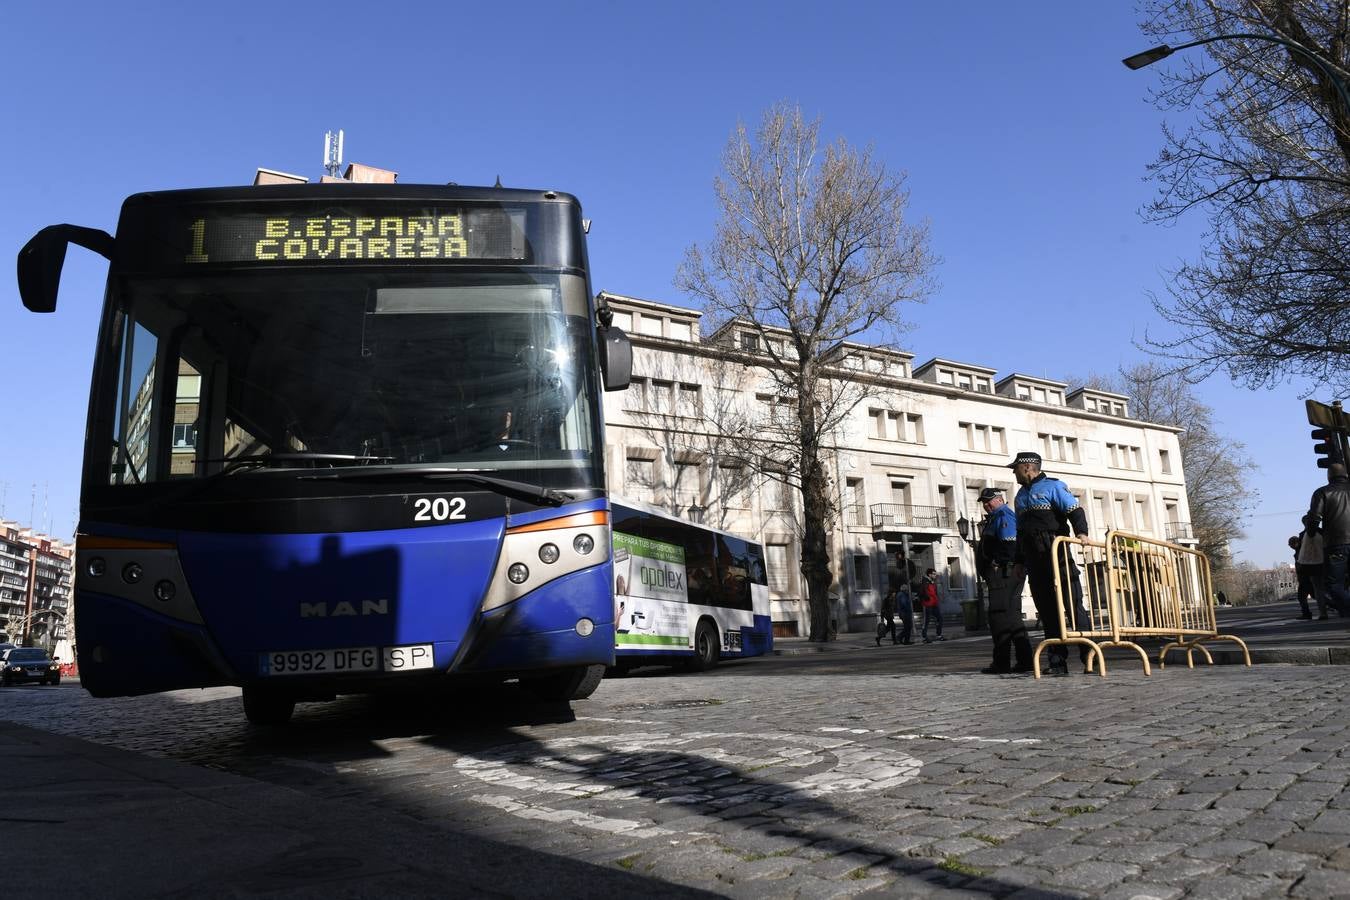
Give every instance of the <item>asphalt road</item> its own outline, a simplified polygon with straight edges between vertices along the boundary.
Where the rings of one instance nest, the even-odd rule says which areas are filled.
[[[371,830],[394,818],[452,843],[465,835],[725,896],[883,896],[1350,897],[1350,666],[1172,666],[1149,677],[1120,665],[1107,680],[1081,674],[1055,680],[973,675],[989,649],[984,635],[938,644],[870,648],[855,638],[842,649],[727,664],[701,677],[654,668],[604,682],[592,699],[569,706],[536,705],[514,689],[344,699],[301,707],[291,728],[267,732],[244,723],[236,690],[218,689],[96,701],[74,685],[0,689],[0,718],[151,757],[183,761],[366,810]],[[360,837],[334,827],[333,844],[359,854]],[[1278,610],[1267,610],[1270,630],[1284,629]],[[142,851],[127,833],[129,861]]]

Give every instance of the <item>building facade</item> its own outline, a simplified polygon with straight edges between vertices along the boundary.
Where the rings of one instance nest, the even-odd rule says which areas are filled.
[[[984,486],[1002,487],[1011,503],[1017,487],[1007,464],[1019,450],[1040,452],[1046,472],[1065,481],[1083,506],[1094,538],[1116,529],[1192,544],[1177,428],[1132,420],[1125,396],[1017,373],[1000,378],[988,367],[936,357],[916,366],[913,353],[849,343],[836,349],[828,388],[843,414],[826,450],[837,515],[830,538],[834,618],[840,630],[871,629],[896,551],[939,573],[944,614],[959,614],[961,601],[977,597],[973,544],[962,536],[977,537],[982,511],[975,498]],[[765,544],[776,634],[805,635],[810,630],[805,587],[800,571],[801,501],[790,477],[778,478],[746,463],[746,438],[775,441],[775,425],[790,423],[766,366],[791,351],[786,335],[733,323],[704,338],[698,310],[602,292],[634,347],[633,386],[605,397],[609,486],[614,493],[666,507],[676,514],[754,538]],[[1028,593],[1023,612],[1035,616]]]
[[[46,535],[36,534],[14,522],[0,520],[0,621],[0,641],[43,647],[50,650],[59,642],[68,639],[71,633],[73,545]]]

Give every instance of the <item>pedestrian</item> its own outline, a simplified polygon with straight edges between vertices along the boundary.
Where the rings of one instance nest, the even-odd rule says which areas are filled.
[[[1296,598],[1300,606],[1301,611],[1298,618],[1307,620],[1312,618],[1307,595],[1305,591],[1307,584],[1305,576],[1298,569],[1297,560],[1300,552],[1303,535],[1290,536],[1287,543],[1294,555],[1297,580]]]
[[[1322,585],[1324,557],[1324,546],[1322,532],[1314,527],[1309,527],[1310,519],[1306,514],[1301,521],[1305,529],[1298,537],[1295,563],[1298,582],[1298,595],[1304,618],[1311,619],[1311,610],[1308,603],[1308,599],[1316,599],[1319,620],[1328,620],[1326,592]]]
[[[1019,452],[1009,465],[1021,487],[1015,497],[1017,560],[1025,574],[1047,639],[1062,639],[1059,603],[1054,574],[1053,544],[1056,536],[1086,537],[1088,530],[1085,513],[1064,482],[1047,476],[1041,469],[1042,458],[1038,453]],[[1063,613],[1073,628],[1088,624],[1077,566],[1071,555],[1066,554],[1069,595],[1065,597]],[[1067,652],[1063,643],[1049,648],[1049,674],[1068,675]],[[1086,665],[1090,649],[1080,645],[1080,659]]]
[[[980,493],[979,500],[986,514],[977,548],[977,571],[989,587],[988,614],[993,646],[993,660],[991,665],[981,670],[983,674],[1000,674],[1033,671],[1032,650],[1021,612],[1022,596],[1025,578],[1014,576],[1016,552],[1016,517],[1012,508],[1006,504],[1001,489],[986,486]],[[1016,656],[1016,667],[1012,665],[1013,650]]]
[[[888,589],[882,597],[879,613],[880,619],[876,631],[876,645],[880,647],[883,636],[889,633],[893,644],[897,644],[895,617],[896,609],[896,597],[894,591]]]
[[[1344,617],[1350,617],[1350,593],[1346,586],[1347,562],[1350,558],[1350,480],[1344,462],[1332,462],[1328,468],[1328,484],[1317,489],[1312,496],[1306,526],[1313,529],[1320,529],[1323,539],[1324,562],[1323,567],[1323,588],[1329,605]]]
[[[945,642],[940,606],[940,598],[937,585],[937,574],[935,569],[928,568],[919,586],[918,594],[920,598],[923,610],[922,637],[924,643],[932,642],[927,635],[930,621],[936,622],[936,641]]]
[[[900,626],[899,643],[905,645],[912,644],[912,636],[914,629],[914,610],[910,584],[907,582],[898,586],[896,596],[897,613],[900,619]]]

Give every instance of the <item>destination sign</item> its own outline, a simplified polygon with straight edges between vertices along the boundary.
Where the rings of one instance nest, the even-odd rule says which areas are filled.
[[[408,213],[360,214],[347,210],[301,215],[259,213],[255,215],[221,214],[210,211],[183,221],[183,263],[194,265],[245,263],[285,264],[290,263],[364,263],[457,260],[522,260],[526,259],[525,211],[494,209],[422,209]]]

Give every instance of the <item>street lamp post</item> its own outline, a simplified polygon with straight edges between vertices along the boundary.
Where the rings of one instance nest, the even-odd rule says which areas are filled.
[[[1311,49],[1293,41],[1271,35],[1252,33],[1234,33],[1214,36],[1182,44],[1175,47],[1163,44],[1125,58],[1121,62],[1132,70],[1140,69],[1169,56],[1178,51],[1224,40],[1243,39],[1262,41],[1281,45],[1299,54],[1315,67],[1332,83],[1345,107],[1346,113],[1350,116],[1350,93],[1343,78]]]
[[[975,560],[976,605],[975,628],[981,629],[985,627],[985,604],[984,581],[979,577],[978,540],[971,532],[972,522],[964,516],[960,516],[956,524],[959,537],[971,547]]]

